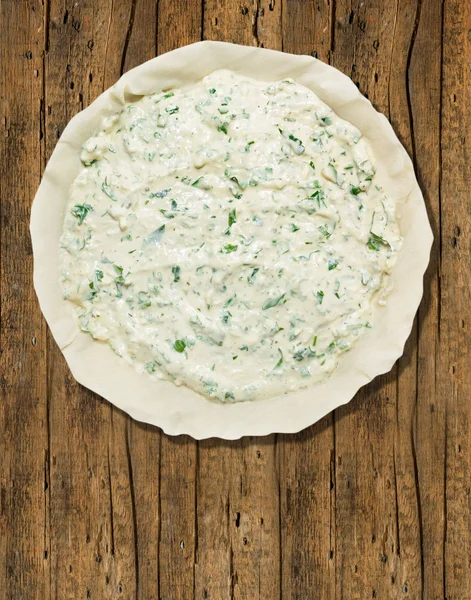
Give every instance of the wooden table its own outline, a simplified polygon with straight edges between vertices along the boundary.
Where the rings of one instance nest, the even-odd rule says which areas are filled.
[[[156,0],[1,0],[0,75],[1,136],[0,157],[1,232],[0,447],[0,599],[253,600],[384,599],[467,600],[471,598],[471,260],[470,248],[471,182],[470,122],[471,112],[471,3],[466,0]],[[216,39],[317,56],[345,72],[389,119],[414,160],[436,238],[426,279],[424,298],[404,355],[393,370],[363,389],[352,402],[301,433],[227,442],[212,440],[197,443],[188,437],[170,438],[155,428],[138,423],[75,383],[42,318],[32,286],[32,253],[28,230],[30,206],[47,160],[68,120],[130,68],[156,55],[201,39]]]

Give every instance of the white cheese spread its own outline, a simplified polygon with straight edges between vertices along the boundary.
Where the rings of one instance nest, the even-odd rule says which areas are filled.
[[[187,386],[208,398],[231,402],[278,396],[317,384],[334,370],[340,358],[372,324],[371,303],[381,299],[402,242],[395,214],[397,208],[381,187],[359,130],[340,118],[311,91],[291,80],[265,84],[223,69],[186,88],[157,92],[125,106],[119,113],[105,119],[101,130],[84,143],[81,158],[84,168],[71,186],[60,249],[64,298],[75,305],[80,329],[111,348],[140,371]]]

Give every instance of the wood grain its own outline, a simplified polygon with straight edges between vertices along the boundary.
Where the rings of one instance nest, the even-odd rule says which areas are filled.
[[[0,104],[3,129],[0,149],[0,600],[92,598],[154,600],[348,600],[355,599],[471,600],[471,372],[469,365],[471,338],[469,158],[471,6],[458,0],[201,0],[0,0]],[[140,424],[80,386],[73,379],[42,318],[32,287],[32,253],[28,232],[30,206],[44,166],[68,120],[129,69],[156,55],[201,39],[215,39],[316,56],[345,72],[389,119],[412,158],[436,235],[420,310],[403,355],[393,370],[361,390],[353,401],[301,433],[227,442],[213,439],[197,443],[187,437],[169,438],[156,428]]]
[[[40,1],[27,3],[10,2],[2,6],[1,16],[2,40],[0,47],[0,58],[3,66],[0,70],[1,91],[0,96],[3,130],[0,143],[0,195],[1,199],[0,276],[0,446],[0,595],[5,598],[44,598],[50,594],[50,575],[48,557],[50,529],[48,509],[48,395],[46,375],[46,328],[41,316],[31,284],[32,268],[32,251],[28,231],[30,201],[40,180],[43,163],[42,128],[40,115],[43,84],[42,58],[45,45],[44,23],[44,9]]]
[[[470,241],[471,229],[469,224],[470,206],[468,189],[470,172],[469,153],[467,141],[471,108],[467,99],[470,83],[469,58],[471,47],[471,6],[453,0],[444,6],[443,32],[444,39],[443,50],[441,133],[441,196],[443,209],[440,214],[440,312],[438,322],[439,347],[438,398],[445,399],[445,488],[444,492],[445,534],[443,549],[444,593],[452,599],[468,593],[471,588],[471,529],[470,508],[471,431],[470,412],[471,374],[469,367],[471,308],[470,285],[471,268]]]

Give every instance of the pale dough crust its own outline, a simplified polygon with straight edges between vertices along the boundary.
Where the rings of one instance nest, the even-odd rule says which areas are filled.
[[[381,373],[387,372],[401,355],[423,292],[423,275],[427,267],[433,238],[421,192],[416,179],[411,161],[386,118],[377,112],[346,75],[314,58],[249,47],[206,41],[184,47],[151,60],[130,71],[87,108],[72,119],[64,131],[52,155],[33,203],[30,226],[34,256],[34,283],[41,307],[54,337],[77,381],[99,394],[136,419],[156,425],[171,435],[188,434],[197,439],[212,437],[235,439],[245,435],[264,435],[274,432],[292,433],[309,426],[337,407],[351,400],[359,388]],[[158,381],[138,372],[115,354],[107,344],[94,341],[91,336],[80,332],[70,303],[63,300],[59,278],[61,270],[58,250],[69,187],[82,168],[79,157],[81,146],[99,127],[103,117],[115,113],[127,102],[160,89],[178,88],[197,81],[213,71],[225,67],[243,75],[266,81],[274,81],[289,77],[312,90],[342,118],[352,123],[362,132],[377,171],[377,176],[389,196],[397,200],[404,243],[393,272],[394,287],[385,306],[373,305],[373,328],[364,334],[352,350],[342,355],[338,367],[326,382],[313,388],[273,399],[231,404],[212,403],[186,387]]]

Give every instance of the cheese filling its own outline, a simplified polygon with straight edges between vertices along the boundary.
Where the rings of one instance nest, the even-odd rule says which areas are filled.
[[[111,348],[139,371],[186,386],[208,398],[229,402],[274,397],[318,384],[334,370],[342,355],[371,326],[372,302],[381,301],[402,242],[395,214],[396,206],[381,187],[359,130],[339,117],[311,91],[291,80],[265,84],[223,69],[186,88],[157,92],[125,106],[119,113],[105,119],[100,130],[84,144],[81,155],[83,169],[71,187],[60,246],[64,298],[75,305],[80,329]]]

